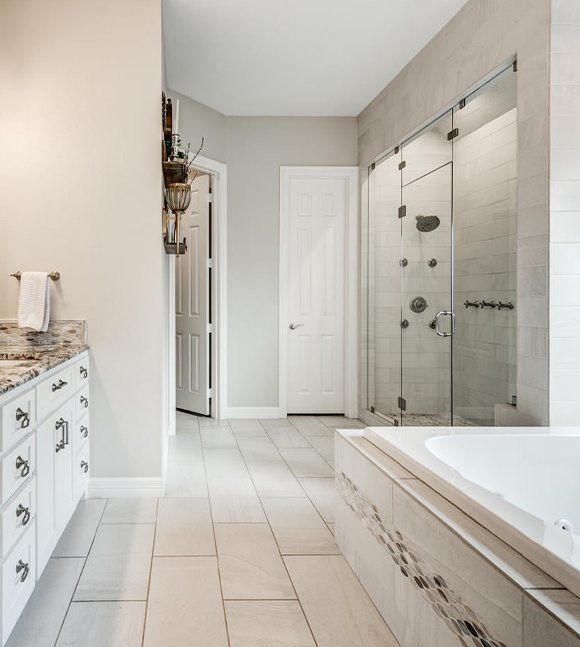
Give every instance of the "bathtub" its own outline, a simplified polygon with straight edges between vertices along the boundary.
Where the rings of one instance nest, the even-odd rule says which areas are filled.
[[[580,431],[570,428],[484,428],[368,427],[363,434],[368,440],[442,495],[576,595],[580,597]]]

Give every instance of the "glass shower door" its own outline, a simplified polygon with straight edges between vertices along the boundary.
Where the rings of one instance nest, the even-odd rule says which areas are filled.
[[[401,395],[402,423],[408,426],[452,424],[452,328],[453,324],[452,255],[453,226],[452,217],[453,202],[452,197],[452,146],[449,134],[452,130],[452,115],[447,114],[402,148],[402,203],[400,215],[403,265],[402,271],[401,324],[402,335],[401,352]]]
[[[401,223],[398,217],[398,212],[401,201],[401,176],[399,168],[400,154],[391,154],[374,165],[369,171],[368,190],[369,205],[368,218],[368,302],[367,377],[368,409],[394,424],[400,424],[399,399],[401,395],[401,268],[400,264],[401,250]]]

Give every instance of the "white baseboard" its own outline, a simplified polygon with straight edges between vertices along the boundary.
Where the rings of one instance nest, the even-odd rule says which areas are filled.
[[[269,419],[280,418],[280,407],[228,407],[226,411],[225,419],[241,419],[260,418]]]
[[[155,477],[131,478],[120,477],[122,478],[90,478],[88,486],[87,498],[108,498],[131,497],[163,497],[165,493],[165,479]]]

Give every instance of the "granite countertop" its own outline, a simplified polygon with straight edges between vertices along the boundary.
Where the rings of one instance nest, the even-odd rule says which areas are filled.
[[[88,349],[85,339],[85,327],[83,321],[61,321],[51,322],[48,333],[38,333],[28,330],[18,329],[14,321],[1,321],[0,326],[0,396],[63,363]]]

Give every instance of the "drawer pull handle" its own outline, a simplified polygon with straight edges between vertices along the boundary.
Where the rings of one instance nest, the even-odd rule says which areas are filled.
[[[17,470],[21,470],[20,475],[23,479],[30,473],[29,461],[25,460],[20,456],[17,456],[15,465]]]
[[[30,419],[29,412],[24,412],[19,406],[16,411],[16,421],[20,423],[21,428],[27,428],[30,423]]]
[[[88,427],[84,425],[81,425],[80,430],[81,435],[82,437],[87,438],[88,436]]]
[[[18,518],[23,515],[24,515],[22,519],[22,526],[26,526],[30,519],[30,511],[29,507],[25,507],[23,504],[19,504],[16,510],[16,514],[17,518]]]
[[[86,379],[88,376],[88,369],[85,367],[81,365],[79,369],[80,374],[82,378]]]
[[[88,398],[86,396],[82,395],[80,397],[80,403],[84,408],[88,408],[89,404]]]
[[[68,384],[65,380],[59,379],[58,383],[53,383],[52,386],[52,392],[56,392],[56,391],[61,389],[67,385]]]
[[[55,431],[61,430],[61,439],[56,445],[56,453],[63,449],[68,443],[65,439],[65,432],[68,428],[68,423],[62,417],[56,421],[55,426]]]
[[[17,564],[16,567],[16,573],[19,574],[21,573],[20,578],[20,582],[24,582],[26,579],[28,575],[29,571],[29,564],[24,562],[20,559]]]
[[[80,466],[84,473],[87,473],[89,466],[87,461],[82,460],[80,464]]]

